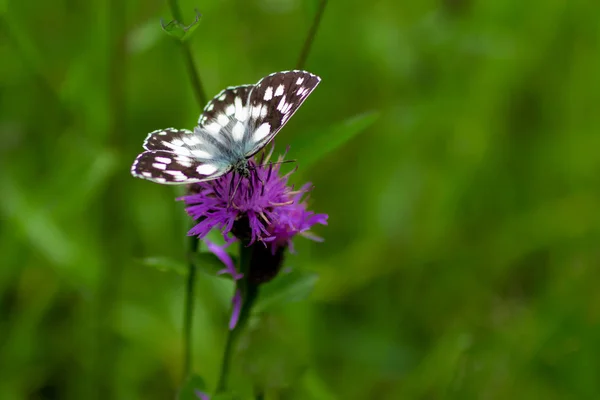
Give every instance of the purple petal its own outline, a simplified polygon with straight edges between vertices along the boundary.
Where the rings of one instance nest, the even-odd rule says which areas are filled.
[[[225,250],[229,245],[230,243],[220,246],[217,245],[208,240],[204,240],[208,248],[226,267],[225,269],[218,271],[218,275],[219,274],[229,273],[236,280],[240,279],[244,275],[237,272],[233,261],[231,257]]]
[[[242,301],[241,291],[240,290],[236,290],[236,292],[232,300],[232,306],[233,304],[232,312],[229,324],[229,329],[232,330],[234,329],[238,321],[241,309]]]
[[[194,392],[199,399],[204,400],[210,400],[209,396],[206,394],[198,390],[195,390]]]

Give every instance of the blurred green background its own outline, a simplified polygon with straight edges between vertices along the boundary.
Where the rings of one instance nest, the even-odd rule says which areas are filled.
[[[600,6],[596,0],[450,0],[415,2],[377,1],[330,1],[305,68],[321,76],[323,82],[277,138],[279,149],[327,145],[329,132],[344,130],[344,122],[375,111],[378,120],[306,169],[300,157],[295,182],[312,181],[311,209],[329,214],[329,226],[315,229],[325,240],[323,244],[297,238],[297,255],[288,257],[288,266],[320,275],[313,292],[307,300],[273,307],[254,320],[235,357],[231,386],[246,394],[251,381],[267,389],[267,399],[591,399],[600,397],[600,211]],[[176,273],[150,268],[140,261],[153,256],[183,264],[189,221],[176,197],[180,190],[132,178],[128,170],[148,131],[168,127],[193,128],[200,111],[191,88],[179,44],[160,30],[159,18],[172,19],[165,1],[69,0],[24,2],[1,0],[0,11],[0,399],[171,399],[182,381],[182,330],[184,278]],[[189,44],[209,98],[228,85],[251,83],[274,71],[293,69],[318,4],[307,0],[181,0],[180,6],[189,24],[197,7],[203,16]],[[199,274],[195,314],[193,369],[213,388],[216,383],[229,315],[232,284],[207,274]]]

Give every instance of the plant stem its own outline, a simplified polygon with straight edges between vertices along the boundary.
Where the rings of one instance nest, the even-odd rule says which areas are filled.
[[[193,261],[193,254],[197,252],[199,247],[199,241],[196,236],[191,236],[189,242],[189,252],[188,271],[186,281],[186,290],[184,302],[184,319],[183,342],[184,349],[183,370],[183,375],[184,379],[188,377],[191,371],[192,339],[193,318],[195,298],[195,285],[197,268]]]
[[[226,390],[230,367],[232,352],[236,342],[247,323],[253,306],[258,296],[259,290],[259,286],[248,281],[246,277],[249,270],[249,266],[253,249],[253,246],[248,246],[246,242],[241,242],[240,247],[240,272],[244,273],[244,278],[238,281],[238,287],[242,292],[242,306],[237,324],[234,329],[229,331],[227,336],[219,380],[217,386],[216,392],[219,393]]]
[[[315,37],[321,22],[322,16],[326,7],[328,0],[321,0],[320,2],[311,27],[304,43],[300,56],[296,65],[296,69],[303,69],[309,54]]]
[[[186,291],[184,301],[184,318],[183,341],[184,351],[183,362],[183,378],[185,381],[192,369],[192,362],[191,362],[193,350],[192,346],[193,318],[195,295],[195,285],[197,268],[193,260],[193,255],[198,251],[199,245],[199,240],[195,237],[190,237],[188,244],[188,271],[186,279]],[[207,102],[202,83],[195,64],[188,42],[182,41],[180,42],[188,75],[192,84],[193,92],[200,109],[202,110]],[[183,23],[182,16],[177,0],[168,0],[169,8],[174,19],[179,23]]]
[[[207,100],[203,87],[203,85],[197,70],[189,45],[188,41],[181,41],[180,44],[181,45],[187,72],[191,82],[195,98],[201,110],[205,107]],[[183,23],[182,15],[177,0],[168,0],[169,7],[173,17],[178,23]]]

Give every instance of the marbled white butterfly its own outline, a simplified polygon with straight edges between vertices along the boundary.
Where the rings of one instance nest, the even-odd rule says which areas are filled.
[[[143,144],[145,151],[136,158],[131,169],[133,176],[163,184],[187,184],[215,179],[232,170],[243,176],[249,177],[248,160],[269,143],[320,82],[320,78],[308,72],[296,70],[274,73],[262,79],[257,84],[230,87],[222,91],[207,104],[193,132],[188,130],[171,128],[155,131],[149,134]]]

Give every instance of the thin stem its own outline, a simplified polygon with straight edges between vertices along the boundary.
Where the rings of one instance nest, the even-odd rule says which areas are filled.
[[[199,240],[195,237],[191,237],[188,243],[188,271],[186,279],[186,291],[184,301],[184,318],[183,341],[184,350],[183,363],[183,377],[185,381],[192,369],[192,356],[193,350],[192,346],[193,320],[195,294],[195,285],[197,269],[192,256],[198,251],[199,245]],[[180,42],[188,75],[190,79],[195,97],[201,110],[203,109],[207,102],[202,83],[199,75],[188,43],[184,41]],[[169,7],[173,17],[178,23],[183,23],[182,14],[179,6],[177,0],[168,0]]]
[[[300,56],[296,65],[296,69],[303,69],[309,54],[315,37],[319,27],[325,9],[328,2],[328,0],[321,0],[314,18],[313,23],[309,31],[303,46]]]
[[[192,342],[193,320],[195,295],[194,294],[197,268],[192,259],[195,252],[197,252],[199,245],[199,241],[196,236],[191,236],[189,242],[189,251],[188,272],[186,282],[186,293],[185,293],[183,343],[184,348],[183,371],[184,380],[190,374],[191,370]]]
[[[216,391],[218,393],[225,391],[227,386],[233,349],[240,334],[245,327],[251,313],[251,310],[258,296],[259,290],[258,285],[250,282],[245,278],[238,280],[239,288],[242,292],[242,296],[243,300],[239,318],[234,329],[229,331],[227,336],[222,363],[221,370]],[[242,241],[240,244],[240,271],[247,276],[252,253],[253,247]]]
[[[191,82],[194,94],[201,110],[203,109],[207,102],[202,83],[196,69],[195,62],[191,53],[188,42],[180,42],[183,50],[186,66]]]
[[[203,87],[203,85],[197,70],[189,45],[188,41],[181,41],[180,44],[181,45],[187,72],[190,79],[195,97],[201,110],[205,107],[207,100]],[[174,18],[178,23],[183,23],[182,15],[177,0],[168,0],[169,7]]]

